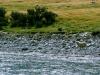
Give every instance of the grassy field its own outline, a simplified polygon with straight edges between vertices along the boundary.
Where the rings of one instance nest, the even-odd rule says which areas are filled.
[[[7,10],[7,15],[8,17],[12,10],[13,11],[18,11],[25,12],[28,8],[32,8],[36,5],[42,5],[47,7],[48,9],[49,10],[54,12],[58,14],[57,22],[54,24],[50,26],[36,29],[36,28],[32,27],[34,28],[29,29],[13,28],[5,28],[5,31],[16,32],[58,32],[58,28],[62,28],[64,32],[72,33],[79,32],[85,32],[100,31],[100,0],[97,0],[96,3],[97,4],[91,4],[91,0],[0,0],[0,6],[5,7]]]

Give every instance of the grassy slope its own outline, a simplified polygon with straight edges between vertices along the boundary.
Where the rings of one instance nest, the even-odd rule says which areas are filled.
[[[29,29],[13,28],[7,28],[6,31],[21,32],[27,32],[25,31],[30,32],[56,32],[58,28],[62,28],[64,30],[62,31],[69,32],[76,32],[93,31],[100,31],[100,0],[97,1],[97,4],[93,5],[91,5],[90,0],[7,0],[9,1],[5,0],[6,1],[2,0],[1,0],[0,5],[1,6],[2,6],[6,7],[8,11],[7,15],[9,15],[11,11],[18,11],[16,10],[24,12],[29,8],[33,8],[35,4],[36,5],[38,4],[40,5],[47,6],[49,10],[50,10],[58,14],[58,22],[53,25],[49,26],[50,27],[45,27],[37,29],[33,28]]]

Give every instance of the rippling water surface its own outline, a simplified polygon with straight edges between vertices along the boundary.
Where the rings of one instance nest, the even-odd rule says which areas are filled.
[[[100,75],[100,59],[99,55],[100,49],[100,42],[99,37],[91,38],[90,34],[87,39],[84,34],[84,38],[83,39],[83,35],[78,35],[79,38],[86,42],[86,47],[82,48],[80,48],[78,47],[76,42],[78,38],[75,37],[76,35],[73,37],[71,36],[69,40],[68,37],[64,38],[63,39],[60,35],[58,39],[58,35],[56,35],[57,37],[53,37],[53,34],[51,38],[46,38],[42,37],[42,38],[37,37],[40,39],[35,39],[36,37],[36,35],[32,36],[34,37],[21,36],[17,36],[17,38],[14,37],[10,35],[8,37],[2,36],[0,39],[0,75]],[[62,36],[65,37],[65,36],[66,35]]]

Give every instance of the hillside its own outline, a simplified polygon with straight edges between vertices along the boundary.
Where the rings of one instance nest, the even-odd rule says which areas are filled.
[[[39,31],[48,32],[52,31],[54,32],[58,31],[58,28],[62,28],[64,30],[62,31],[69,32],[77,32],[92,31],[100,31],[100,0],[97,0],[96,3],[97,4],[91,4],[91,0],[0,0],[0,6],[2,6],[6,8],[8,12],[7,15],[9,15],[11,11],[20,11],[24,12],[29,8],[33,8],[35,4],[36,5],[42,5],[47,7],[48,9],[49,10],[54,12],[58,14],[58,22],[53,25],[50,26],[45,28],[45,27],[38,29],[33,29],[35,28],[23,30],[24,31]],[[16,27],[15,29],[6,29],[9,31],[15,31]],[[17,28],[18,31],[20,31],[23,29]]]

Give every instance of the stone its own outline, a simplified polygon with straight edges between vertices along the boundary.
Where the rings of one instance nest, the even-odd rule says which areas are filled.
[[[22,48],[22,51],[27,51],[29,49],[27,48]]]
[[[87,46],[86,43],[87,42],[82,41],[78,41],[76,42],[78,47],[83,48]]]

